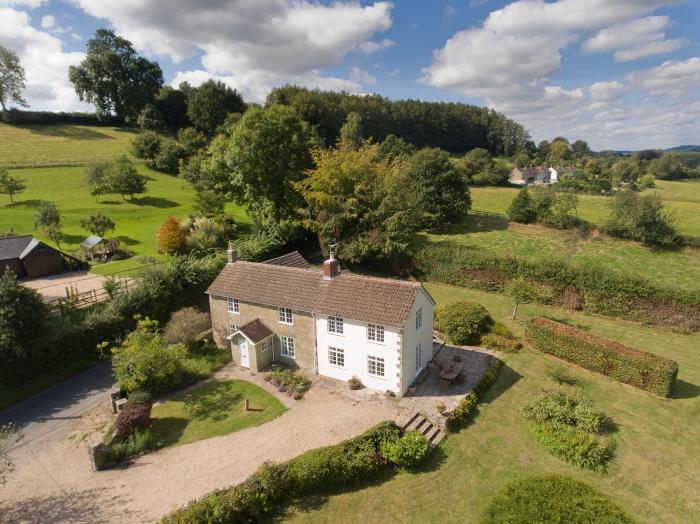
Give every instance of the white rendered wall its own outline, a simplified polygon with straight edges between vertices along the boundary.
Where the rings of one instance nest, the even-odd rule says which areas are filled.
[[[420,368],[425,368],[428,362],[433,356],[433,346],[432,342],[433,328],[433,314],[434,306],[432,301],[423,289],[418,294],[412,308],[404,330],[403,338],[402,359],[401,367],[403,375],[401,385],[401,394],[404,394],[413,381],[416,375],[416,348],[419,343],[422,343],[421,360]],[[416,332],[415,317],[419,308],[422,308],[422,327]]]
[[[327,316],[316,315],[316,320],[318,371],[320,375],[331,377],[339,380],[346,381],[354,375],[358,377],[365,387],[382,391],[390,390],[399,395],[399,353],[401,345],[401,335],[396,329],[385,327],[384,338],[384,343],[378,343],[367,340],[367,324],[349,319],[343,319],[344,327],[342,336],[327,332]],[[368,355],[384,358],[385,374],[383,378],[372,376],[367,373],[367,359]],[[329,347],[340,348],[344,350],[345,363],[343,368],[329,364]]]

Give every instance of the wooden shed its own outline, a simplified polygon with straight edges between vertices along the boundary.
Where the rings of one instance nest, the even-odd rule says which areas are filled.
[[[84,267],[84,263],[35,239],[29,235],[19,236],[0,238],[0,271],[3,272],[8,268],[20,278],[38,278]]]

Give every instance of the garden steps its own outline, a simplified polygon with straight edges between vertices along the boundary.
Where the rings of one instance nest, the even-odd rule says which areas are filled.
[[[400,424],[405,433],[407,432],[416,430],[423,434],[428,440],[431,446],[431,449],[437,446],[444,437],[444,433],[442,429],[420,413],[416,411],[409,414]]]

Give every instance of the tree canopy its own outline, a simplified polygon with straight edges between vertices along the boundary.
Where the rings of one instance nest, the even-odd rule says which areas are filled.
[[[4,111],[7,109],[7,104],[14,102],[26,108],[27,104],[22,95],[22,91],[25,87],[26,77],[25,72],[16,53],[0,44],[0,105]]]
[[[114,115],[118,121],[135,120],[146,104],[151,103],[163,84],[163,73],[157,62],[150,61],[138,54],[130,42],[107,29],[98,29],[92,39],[88,41],[86,58],[77,66],[70,66],[69,77],[80,99],[95,105],[98,117],[106,119]]]
[[[23,179],[11,176],[6,169],[0,168],[0,194],[5,194],[9,196],[11,203],[13,200],[14,195],[19,193],[26,189],[26,186]]]
[[[241,96],[236,90],[219,81],[209,80],[198,87],[190,89],[186,96],[187,115],[193,126],[212,136],[230,113],[244,113],[246,105]]]

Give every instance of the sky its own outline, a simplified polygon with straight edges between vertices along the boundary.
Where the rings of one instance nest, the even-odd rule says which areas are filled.
[[[0,44],[17,52],[28,76],[25,97],[34,110],[92,110],[79,100],[67,77],[68,66],[79,64],[96,29],[106,27],[129,39],[140,53],[160,63],[167,83],[175,86],[185,80],[196,86],[213,77],[238,89],[247,101],[262,102],[275,85],[293,84],[358,93],[377,93],[390,98],[465,102],[492,107],[523,124],[536,142],[562,135],[572,140],[585,139],[595,150],[661,148],[700,142],[700,0],[680,1],[648,0],[523,0],[507,2],[493,0],[433,1],[193,0],[0,0]]]

